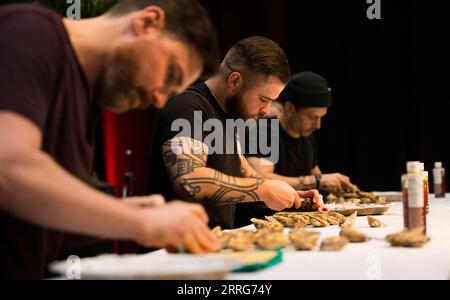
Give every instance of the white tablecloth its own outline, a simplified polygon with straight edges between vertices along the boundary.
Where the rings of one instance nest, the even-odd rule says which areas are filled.
[[[321,252],[317,250],[306,252],[298,252],[290,247],[284,250],[283,262],[273,268],[251,273],[233,273],[226,277],[231,280],[273,280],[322,279],[336,279],[373,280],[380,279],[384,280],[399,279],[450,279],[450,195],[444,199],[430,199],[430,213],[427,220],[428,224],[428,234],[433,240],[421,249],[394,248],[384,241],[385,235],[403,230],[403,211],[401,203],[393,203],[391,208],[387,215],[376,217],[389,226],[385,228],[373,229],[368,225],[366,217],[358,217],[355,228],[367,233],[371,240],[367,243],[347,245],[341,252]],[[328,228],[318,229],[311,229],[322,232],[321,239],[339,234],[340,230],[336,225]]]

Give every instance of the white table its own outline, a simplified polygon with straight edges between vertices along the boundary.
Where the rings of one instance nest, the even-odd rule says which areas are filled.
[[[387,280],[398,279],[435,279],[450,280],[450,194],[444,199],[436,199],[432,196],[430,200],[430,213],[427,218],[428,226],[428,234],[433,240],[421,249],[394,248],[384,241],[385,235],[403,230],[403,211],[401,203],[393,203],[391,208],[387,215],[376,217],[389,226],[385,228],[373,229],[368,225],[366,217],[358,217],[354,228],[366,232],[371,239],[369,242],[361,244],[349,244],[340,252],[321,252],[317,250],[306,252],[297,252],[291,246],[284,250],[282,263],[269,269],[251,273],[233,273],[226,277],[231,280],[263,280],[342,279],[364,280],[377,279]],[[328,228],[318,229],[311,229],[322,232],[321,239],[339,234],[340,230],[336,225]]]

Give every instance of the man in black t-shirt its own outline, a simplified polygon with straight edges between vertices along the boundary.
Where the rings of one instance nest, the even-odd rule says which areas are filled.
[[[280,145],[280,159],[276,162],[271,162],[262,155],[253,156],[248,158],[252,166],[259,172],[269,178],[281,180],[300,190],[315,188],[326,191],[340,191],[351,184],[348,177],[338,173],[334,174],[322,174],[318,164],[317,147],[314,132],[321,128],[321,120],[326,115],[331,104],[331,91],[326,80],[321,76],[312,72],[303,72],[293,76],[282,94],[285,102],[283,112],[280,116],[279,141]]]
[[[318,164],[317,146],[314,133],[321,128],[321,120],[327,113],[328,109],[331,105],[331,91],[326,80],[321,76],[312,72],[304,72],[293,75],[281,96],[284,101],[284,108],[278,119],[274,118],[269,120],[269,126],[265,128],[254,128],[258,131],[261,130],[276,131],[279,138],[279,157],[276,162],[261,153],[247,155],[248,161],[255,170],[267,178],[283,181],[298,190],[317,189],[321,191],[332,192],[340,191],[351,184],[348,177],[339,173],[331,174],[322,174]],[[248,205],[240,205],[236,212],[236,221],[238,225],[245,225],[246,220],[251,216],[261,217],[274,214],[275,211]],[[272,126],[275,122],[281,126]]]
[[[166,206],[161,196],[154,196],[118,201],[89,187],[87,183],[92,170],[95,139],[94,135],[95,123],[101,107],[118,113],[151,106],[163,107],[169,94],[183,91],[204,71],[214,72],[216,64],[216,36],[206,11],[194,0],[124,0],[100,17],[80,21],[64,19],[49,10],[36,5],[10,5],[0,7],[0,279],[40,279],[44,277],[47,265],[58,256],[63,237],[62,232],[91,235],[103,238],[132,240],[149,247],[183,246],[192,252],[201,253],[218,250],[218,243],[207,227],[207,215],[201,206],[175,202]]]
[[[168,198],[176,197],[187,201],[203,203],[210,218],[210,226],[221,226],[226,229],[234,228],[235,204],[263,202],[272,209],[279,210],[301,206],[300,195],[314,198],[316,209],[323,209],[323,201],[316,190],[300,194],[284,182],[273,180],[266,180],[252,169],[240,150],[238,128],[229,127],[230,121],[239,121],[256,120],[268,114],[272,103],[278,98],[289,78],[289,64],[283,51],[272,41],[262,37],[251,37],[238,42],[231,48],[221,65],[218,74],[203,83],[193,87],[184,93],[169,100],[166,106],[158,115],[154,133],[152,157],[148,182],[148,193],[161,193]]]

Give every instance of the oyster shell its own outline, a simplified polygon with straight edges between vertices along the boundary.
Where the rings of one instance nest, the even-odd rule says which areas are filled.
[[[355,211],[353,214],[348,217],[342,222],[341,221],[340,227],[345,228],[349,228],[353,227],[355,221],[357,216],[357,212]]]
[[[320,248],[321,251],[339,251],[343,249],[348,243],[349,241],[346,237],[338,236],[336,237],[331,237],[326,239],[322,241]]]
[[[374,228],[387,227],[387,225],[382,222],[378,220],[372,216],[368,215],[370,216],[367,216],[368,223],[370,226],[370,227]]]
[[[340,235],[340,236],[344,237],[348,239],[350,243],[360,243],[365,242],[368,240],[367,235],[363,232],[349,228],[345,228],[341,230]]]
[[[258,229],[268,229],[272,231],[283,231],[284,227],[283,225],[274,218],[272,217],[266,217],[267,220],[262,220],[254,218],[251,219],[251,221],[255,226]]]
[[[417,227],[419,228],[410,229],[397,233],[388,235],[385,240],[390,243],[394,247],[408,247],[419,248],[423,246],[428,243],[431,239],[424,234],[424,227]]]
[[[327,218],[323,216],[317,215],[310,215],[309,218],[310,225],[311,225],[314,227],[326,227],[330,226],[330,223],[328,223]]]
[[[311,250],[316,247],[317,242],[320,236],[320,232],[309,231],[302,229],[295,229],[297,230],[292,230],[289,235],[290,240],[294,247],[298,250],[304,251],[307,250]]]
[[[267,233],[263,234],[257,239],[256,244],[258,248],[270,250],[275,249],[284,248],[289,242],[289,241],[286,235],[282,232],[265,232]]]
[[[238,230],[230,233],[230,236],[228,242],[226,246],[227,249],[231,249],[235,251],[245,251],[253,248],[255,240],[254,239],[254,232],[246,230]]]
[[[339,213],[330,211],[329,213],[328,211],[328,222],[333,225],[338,225],[342,222],[345,221],[346,217],[343,215]],[[335,222],[330,222],[330,219],[336,220],[337,222],[336,224],[332,224]]]

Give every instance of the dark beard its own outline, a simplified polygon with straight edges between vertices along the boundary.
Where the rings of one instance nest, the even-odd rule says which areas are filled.
[[[227,111],[229,115],[232,119],[238,119],[240,118],[245,119],[245,112],[242,106],[243,106],[242,100],[241,93],[238,93],[232,96],[231,96],[226,99],[226,105]]]
[[[265,117],[265,115],[264,114],[254,115],[250,115],[245,109],[244,105],[243,92],[241,91],[234,95],[227,98],[226,101],[226,108],[229,115],[232,119],[242,119],[245,121],[252,119],[253,119],[257,120]]]
[[[108,109],[117,113],[122,113],[130,110],[129,96],[132,91],[136,92],[141,102],[147,103],[151,103],[151,99],[147,99],[144,88],[134,86],[135,76],[139,69],[135,59],[127,53],[120,51],[110,58],[104,69],[95,89],[94,97],[102,108]]]

